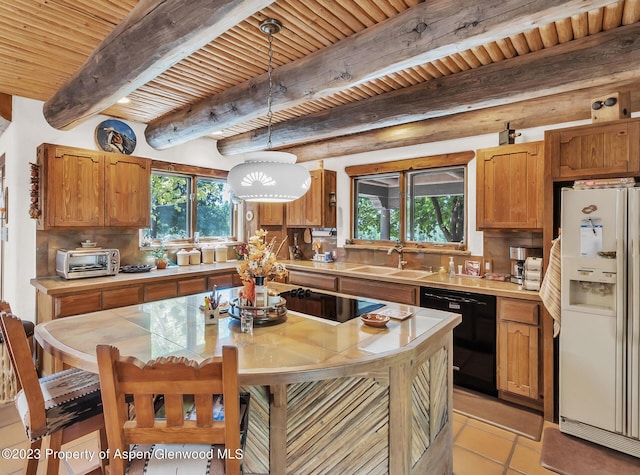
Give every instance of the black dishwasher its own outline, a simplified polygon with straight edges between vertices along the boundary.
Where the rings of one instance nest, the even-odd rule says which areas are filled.
[[[497,397],[496,372],[496,300],[495,296],[435,288],[421,287],[420,306],[426,308],[448,311],[462,315],[462,322],[453,330],[453,380],[454,384]]]

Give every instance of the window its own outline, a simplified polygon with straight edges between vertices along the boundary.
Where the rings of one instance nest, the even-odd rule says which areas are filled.
[[[347,167],[346,171],[353,179],[354,200],[353,205],[353,238],[357,241],[397,241],[408,243],[458,244],[465,240],[466,224],[466,165],[474,155],[461,153],[459,158],[451,160],[451,157],[431,157],[378,164]],[[383,173],[372,173],[378,169],[393,170]]]
[[[230,191],[225,179],[221,178],[215,178],[153,170],[151,177],[151,228],[145,231],[145,237],[152,239],[170,240],[187,239],[194,239],[194,232],[198,232],[200,238],[228,237],[233,234],[233,207]]]
[[[407,173],[407,201],[405,241],[443,243],[460,242],[465,239],[465,167],[452,167]]]
[[[355,179],[356,198],[355,217],[356,226],[354,235],[355,239],[364,240],[400,240],[400,197],[399,174],[395,174],[377,175],[372,177],[360,178]]]

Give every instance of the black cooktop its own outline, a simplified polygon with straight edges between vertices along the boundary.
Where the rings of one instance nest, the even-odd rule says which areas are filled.
[[[298,288],[279,294],[286,299],[286,306],[288,310],[295,311],[321,318],[341,323],[356,318],[361,315],[383,307],[384,304],[362,299],[338,296],[309,290],[311,289]]]

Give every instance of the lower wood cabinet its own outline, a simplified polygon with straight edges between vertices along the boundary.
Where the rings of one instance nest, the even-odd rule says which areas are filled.
[[[497,306],[498,330],[497,378],[499,392],[504,396],[514,395],[534,401],[539,401],[540,362],[539,347],[539,303],[535,301],[523,300],[508,298],[498,298]]]
[[[317,273],[306,272],[295,270],[289,270],[289,283],[293,285],[298,285],[306,287],[311,287],[323,290],[336,291],[338,288],[338,277],[330,275]]]
[[[54,299],[54,307],[53,316],[56,318],[97,311],[101,309],[101,291],[92,291],[79,294],[60,297]]]
[[[164,299],[176,297],[178,293],[177,281],[169,281],[167,282],[160,282],[152,284],[146,284],[144,287],[144,301],[151,301]]]
[[[348,277],[340,277],[339,282],[339,292],[358,296],[384,300],[405,304],[414,305],[418,305],[419,287],[405,284],[395,283]]]
[[[196,293],[200,293],[208,291],[207,284],[207,276],[197,278],[193,279],[181,280],[177,282],[177,291],[180,296],[188,295]]]
[[[134,285],[121,288],[104,290],[102,292],[102,310],[143,303],[143,285]]]

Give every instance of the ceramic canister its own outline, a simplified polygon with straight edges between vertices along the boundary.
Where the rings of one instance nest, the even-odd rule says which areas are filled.
[[[190,261],[190,252],[184,249],[180,249],[176,254],[177,264],[180,266],[189,265]]]
[[[215,252],[214,248],[210,247],[203,247],[202,250],[202,263],[205,264],[210,264],[214,262],[215,258]]]

